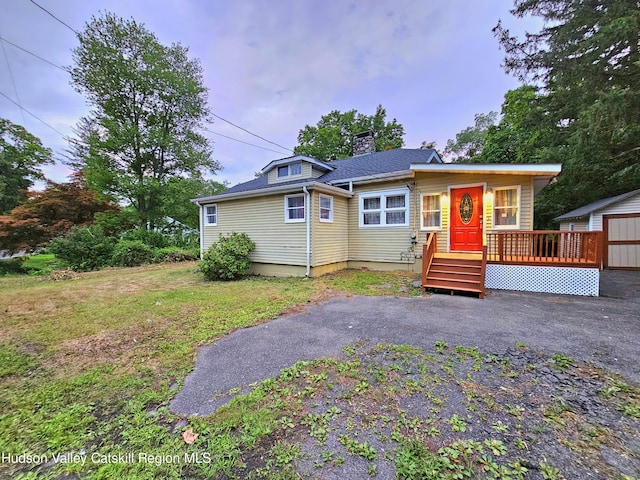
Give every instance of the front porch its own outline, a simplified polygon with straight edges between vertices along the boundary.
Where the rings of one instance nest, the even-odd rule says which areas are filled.
[[[482,253],[437,252],[437,233],[430,233],[423,247],[422,272],[422,289],[431,288],[478,293],[481,299],[485,296],[485,288],[593,296],[599,296],[599,273],[602,267],[603,236],[601,232],[549,231],[506,231],[486,233]]]

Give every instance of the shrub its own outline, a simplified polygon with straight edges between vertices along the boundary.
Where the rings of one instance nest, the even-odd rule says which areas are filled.
[[[173,246],[155,250],[154,255],[154,262],[158,263],[167,262],[177,262],[197,260],[199,257],[199,250],[185,249]]]
[[[164,248],[168,246],[168,241],[162,233],[156,230],[148,230],[141,228],[136,228],[125,232],[122,236],[122,240],[127,241],[139,241],[153,248]]]
[[[116,266],[132,267],[152,263],[154,259],[154,250],[148,245],[139,240],[132,241],[128,240],[121,240],[116,246],[113,253],[111,265]]]
[[[27,272],[23,265],[24,261],[24,257],[5,259],[0,260],[0,276],[11,274],[26,274]]]
[[[245,275],[248,271],[251,265],[251,261],[248,255],[255,247],[255,243],[244,233],[234,233],[226,237],[220,236],[218,242],[214,243],[204,254],[200,266],[200,270],[204,275],[207,280],[230,280],[237,279]]]
[[[95,225],[87,227],[73,227],[67,235],[53,240],[49,244],[48,251],[54,254],[71,268],[76,271],[88,271],[98,269],[110,265],[114,249],[116,242],[115,238],[105,236],[101,227]]]

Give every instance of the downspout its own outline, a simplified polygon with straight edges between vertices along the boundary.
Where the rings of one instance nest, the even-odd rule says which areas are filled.
[[[305,210],[306,232],[306,277],[310,277],[311,249],[311,217],[310,213],[311,209],[310,200],[310,194],[305,184],[302,189],[305,195]]]
[[[202,259],[204,252],[204,208],[202,204],[198,203],[199,207],[200,215],[199,215],[200,237],[200,255],[201,259]]]

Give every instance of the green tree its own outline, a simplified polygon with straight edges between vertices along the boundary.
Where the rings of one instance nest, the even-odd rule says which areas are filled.
[[[72,165],[83,170],[90,186],[98,191],[129,202],[137,210],[139,224],[144,228],[153,227],[163,214],[164,189],[172,177],[198,177],[204,172],[214,172],[221,167],[211,157],[212,150],[208,140],[198,133],[209,112],[207,105],[207,90],[204,86],[202,69],[198,60],[188,58],[188,49],[178,44],[165,46],[141,24],[107,13],[99,18],[94,17],[78,35],[79,45],[73,52],[72,84],[77,91],[85,95],[92,108],[91,114],[79,123],[76,132],[78,137],[72,144]]]
[[[346,158],[353,156],[353,140],[355,135],[367,131],[373,131],[376,151],[382,151],[403,146],[404,127],[394,119],[390,122],[386,122],[386,110],[379,104],[374,115],[366,115],[353,110],[342,112],[335,110],[326,115],[322,116],[316,126],[307,125],[298,132],[298,145],[294,148],[295,153],[310,156],[322,161]]]
[[[39,168],[43,164],[52,163],[51,151],[43,146],[40,140],[28,132],[21,126],[14,124],[8,120],[0,118],[0,214],[7,213],[27,199],[27,191],[36,179],[44,179],[43,175]]]
[[[557,125],[550,124],[546,108],[547,96],[539,94],[539,89],[533,86],[526,85],[505,93],[501,111],[501,118],[498,124],[490,126],[487,130],[484,140],[481,154],[474,160],[483,163],[536,163],[561,161],[558,154],[562,151],[562,139],[561,132]]]
[[[516,0],[511,13],[517,17],[533,16],[541,18],[544,22],[540,32],[529,33],[522,39],[513,36],[499,22],[494,31],[506,53],[504,68],[522,80],[535,82],[545,94],[541,98],[546,118],[545,124],[553,129],[548,150],[541,155],[541,159],[562,159],[563,171],[556,184],[542,192],[537,201],[536,214],[544,218],[545,223],[558,214],[597,199],[640,188],[640,4],[634,0]]]
[[[495,124],[498,114],[492,111],[487,114],[476,114],[474,117],[474,126],[468,127],[456,134],[455,140],[449,139],[445,148],[444,153],[452,162],[468,162],[476,160],[482,152],[485,137],[489,128]]]
[[[162,192],[162,210],[165,219],[170,218],[196,230],[199,226],[199,208],[190,200],[194,198],[214,195],[220,193],[229,187],[227,182],[220,183],[213,180],[206,180],[199,178],[189,178],[173,177],[166,184]],[[171,225],[161,225],[170,229]]]

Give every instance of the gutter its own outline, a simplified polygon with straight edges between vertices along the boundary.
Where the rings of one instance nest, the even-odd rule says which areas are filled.
[[[398,171],[384,174],[363,176],[337,180],[328,183],[331,185],[352,185],[360,183],[370,183],[387,181],[396,179],[398,180],[410,178],[414,178],[415,174],[412,170],[405,170],[403,171]]]
[[[302,188],[305,195],[305,209],[306,231],[306,275],[307,279],[310,275],[311,259],[311,216],[310,214],[311,210],[310,199],[311,197],[306,185],[305,184]]]
[[[204,208],[206,208],[202,205],[199,205],[199,222],[200,230],[199,228],[200,240],[200,258],[202,259],[204,252]]]

